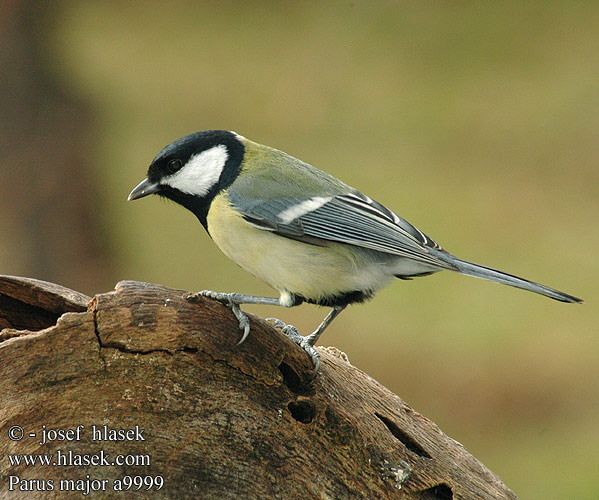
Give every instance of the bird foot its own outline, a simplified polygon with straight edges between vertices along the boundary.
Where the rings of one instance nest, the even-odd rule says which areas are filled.
[[[287,337],[302,348],[306,352],[313,362],[314,368],[313,372],[308,382],[311,382],[316,376],[319,370],[321,362],[320,361],[320,355],[310,341],[311,336],[302,336],[299,332],[296,327],[287,324],[276,318],[267,318],[266,321],[272,322],[275,327],[280,329]]]
[[[236,346],[242,344],[246,339],[250,331],[250,323],[247,314],[242,311],[235,299],[237,294],[233,293],[224,293],[208,290],[204,290],[199,292],[185,295],[185,300],[193,301],[199,297],[209,298],[217,301],[229,307],[232,311],[239,323],[239,327],[243,332],[241,339],[237,342]]]

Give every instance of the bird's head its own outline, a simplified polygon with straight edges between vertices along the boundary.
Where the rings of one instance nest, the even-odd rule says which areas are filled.
[[[244,153],[244,146],[241,138],[237,133],[221,130],[208,130],[188,135],[170,144],[161,150],[156,156],[149,167],[147,176],[129,195],[128,200],[135,200],[151,194],[156,194],[179,201],[178,195],[204,198],[212,191],[222,189],[232,182],[239,172]]]
[[[148,170],[147,177],[132,190],[128,197],[129,201],[155,194],[168,198],[184,206],[196,214],[204,224],[205,214],[210,202],[222,189],[226,189],[235,179],[240,171],[245,149],[241,136],[233,132],[221,130],[208,130],[188,135],[168,145],[157,154]]]

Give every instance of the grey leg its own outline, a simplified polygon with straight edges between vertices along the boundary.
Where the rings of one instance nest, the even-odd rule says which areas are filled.
[[[190,295],[191,296],[201,296],[210,298],[226,304],[232,302],[239,305],[242,304],[280,305],[280,298],[257,296],[247,295],[236,293],[224,293],[207,290],[204,290]]]
[[[281,321],[275,318],[268,318],[267,321],[273,322],[275,326],[281,328],[282,332],[286,334],[289,338],[301,347],[309,355],[313,362],[314,366],[314,370],[312,375],[310,381],[316,377],[320,367],[320,356],[314,345],[325,330],[339,314],[343,311],[346,306],[334,307],[328,314],[314,332],[307,336],[302,336],[295,327],[291,325],[287,325]]]
[[[325,330],[340,313],[344,310],[346,306],[336,306],[331,310],[318,327],[313,333],[306,337],[308,344],[312,346],[317,342],[319,338]]]

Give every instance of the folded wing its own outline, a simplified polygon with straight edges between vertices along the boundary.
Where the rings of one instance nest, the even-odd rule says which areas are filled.
[[[405,220],[380,204],[357,191],[325,197],[272,199],[245,198],[233,190],[229,190],[230,201],[243,215],[248,222],[256,227],[311,244],[324,245],[331,241],[360,247],[415,260],[443,269],[456,269],[453,265],[440,259],[428,251],[429,248],[442,252],[438,244]]]

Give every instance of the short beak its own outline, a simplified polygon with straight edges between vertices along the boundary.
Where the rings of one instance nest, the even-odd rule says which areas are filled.
[[[128,196],[128,201],[129,201],[141,198],[159,191],[160,187],[159,183],[154,183],[148,180],[149,179],[145,179],[136,186]]]

